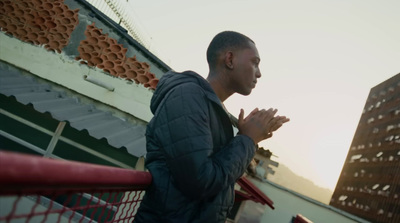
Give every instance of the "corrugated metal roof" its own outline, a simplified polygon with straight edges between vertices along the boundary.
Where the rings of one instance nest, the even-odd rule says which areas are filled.
[[[115,116],[110,112],[97,109],[93,104],[85,103],[79,100],[79,96],[73,96],[60,89],[56,89],[49,84],[38,81],[33,77],[27,76],[18,71],[7,70],[0,67],[0,93],[9,96],[14,96],[16,100],[25,105],[32,104],[36,110],[43,113],[48,112],[56,119],[60,121],[68,121],[72,127],[78,130],[87,130],[90,135],[98,139],[105,138],[110,145],[118,148],[125,147],[129,153],[137,157],[143,156],[146,152],[145,132],[146,125],[136,124]]]

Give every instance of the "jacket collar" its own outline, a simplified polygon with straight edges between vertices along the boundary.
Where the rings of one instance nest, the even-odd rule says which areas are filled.
[[[156,89],[151,100],[151,111],[154,113],[158,106],[164,98],[172,89],[181,84],[192,82],[197,83],[205,92],[208,99],[218,105],[221,109],[225,111],[225,109],[222,103],[212,88],[208,81],[194,71],[187,71],[179,73],[173,71],[169,71],[161,77]]]

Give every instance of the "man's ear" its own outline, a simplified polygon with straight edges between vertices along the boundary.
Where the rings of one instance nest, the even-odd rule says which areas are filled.
[[[233,53],[232,51],[228,51],[225,53],[225,57],[224,59],[225,65],[228,69],[232,70],[234,68],[233,65]]]

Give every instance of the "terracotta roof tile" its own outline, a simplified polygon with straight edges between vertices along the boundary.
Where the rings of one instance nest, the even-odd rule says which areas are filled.
[[[1,30],[25,42],[43,46],[49,50],[60,53],[68,45],[72,33],[79,23],[78,13],[79,9],[72,10],[61,0],[30,1],[14,0],[0,1],[0,24]],[[126,56],[127,49],[115,39],[110,37],[93,23],[87,26],[84,32],[86,39],[81,40],[77,50],[80,55],[76,55],[76,59],[89,66],[99,68],[111,75],[139,83],[148,88],[153,89],[157,86],[158,80],[153,73],[150,72],[150,65],[145,62],[141,62],[137,61],[135,56],[128,58]]]

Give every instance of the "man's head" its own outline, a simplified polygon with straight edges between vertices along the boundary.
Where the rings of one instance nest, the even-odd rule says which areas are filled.
[[[216,35],[211,42],[207,50],[207,59],[210,71],[210,76],[214,76],[216,75],[223,80],[224,87],[228,95],[235,93],[246,95],[250,94],[261,74],[258,66],[260,59],[255,43],[251,39],[244,35],[233,31],[225,31]]]
[[[248,37],[240,33],[232,31],[225,31],[216,35],[212,40],[208,47],[207,52],[207,61],[211,70],[215,69],[217,65],[218,61],[218,57],[219,57],[227,51],[234,51],[240,49],[249,48],[251,43],[254,44],[254,41],[253,41]]]

